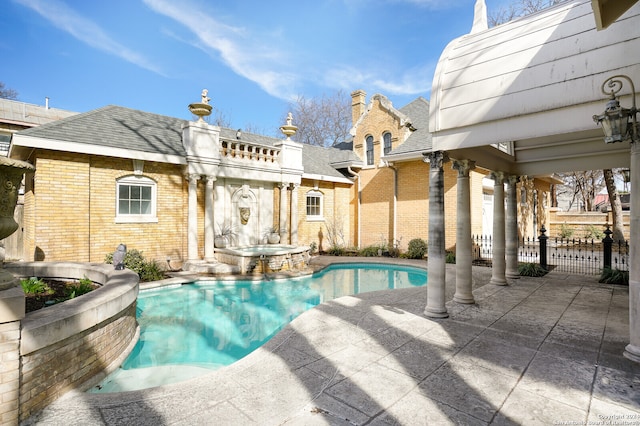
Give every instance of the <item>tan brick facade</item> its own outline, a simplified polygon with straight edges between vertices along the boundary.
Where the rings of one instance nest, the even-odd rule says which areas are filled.
[[[374,165],[365,166],[359,173],[360,201],[360,232],[359,239],[361,247],[382,244],[397,244],[401,250],[406,250],[409,241],[414,238],[428,239],[429,201],[429,181],[430,165],[420,159],[398,162],[391,167],[380,160],[383,150],[383,133],[390,132],[393,150],[404,142],[408,133],[398,117],[389,111],[377,96],[373,97],[368,108],[363,107],[363,92],[357,90],[353,95],[353,119],[356,124],[353,148],[366,164],[366,138],[373,135]],[[451,163],[446,163],[444,167],[445,183],[445,221],[446,249],[453,249],[455,245],[457,209],[457,172],[451,168]],[[482,230],[482,173],[472,171],[470,175],[472,222],[472,233],[480,234]],[[397,183],[397,194],[395,220],[396,224],[394,235],[394,187]],[[351,205],[356,205],[357,199],[356,188]],[[356,236],[353,245],[357,245],[358,236]]]
[[[36,175],[32,182],[27,182],[25,198],[25,251],[24,256],[26,260],[102,262],[107,254],[112,253],[120,242],[126,244],[128,248],[142,251],[146,259],[155,259],[164,263],[167,256],[183,259],[186,248],[187,193],[185,180],[179,166],[162,163],[144,162],[143,175],[153,180],[157,185],[157,223],[116,223],[116,179],[134,174],[132,161],[118,158],[46,151],[36,152]],[[199,205],[203,213],[203,203],[200,199]],[[201,238],[205,231],[201,230]]]

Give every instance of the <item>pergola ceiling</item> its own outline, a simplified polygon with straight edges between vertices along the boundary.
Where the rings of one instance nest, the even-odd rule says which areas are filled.
[[[463,36],[451,42],[441,56],[435,75],[432,90],[430,112],[430,129],[433,135],[433,150],[446,150],[451,158],[472,158],[479,167],[527,175],[538,175],[564,171],[597,169],[629,166],[629,143],[604,144],[602,130],[592,121],[592,116],[603,112],[608,97],[601,92],[601,84],[612,75],[624,74],[640,84],[640,3],[633,6],[605,31],[597,31],[591,0],[571,0],[525,17],[481,32]],[[499,153],[490,144],[513,143],[513,155]],[[623,87],[620,103],[630,107],[630,87]]]

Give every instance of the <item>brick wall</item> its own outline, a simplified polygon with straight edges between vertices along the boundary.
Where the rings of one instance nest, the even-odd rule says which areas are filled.
[[[133,174],[133,161],[108,157],[40,151],[36,161],[36,177],[32,190],[27,186],[25,197],[25,258],[29,260],[102,262],[107,254],[113,253],[119,243],[125,243],[128,249],[141,250],[147,260],[155,259],[164,265],[166,256],[183,259],[186,253],[187,197],[186,183],[179,166],[161,163],[145,162],[143,174],[157,183],[157,223],[116,223],[116,179]],[[199,218],[204,216],[204,183],[199,183]],[[199,241],[203,241],[204,229],[199,229]]]
[[[45,407],[67,392],[80,386],[101,372],[121,355],[133,339],[137,325],[135,317],[135,302],[115,317],[110,319],[108,323],[99,324],[83,332],[72,336],[62,341],[22,357],[22,382],[20,390],[20,419],[24,420]]]
[[[19,356],[20,338],[20,321],[14,321],[0,324],[0,424],[5,425],[17,425],[19,417],[19,410],[20,360]]]

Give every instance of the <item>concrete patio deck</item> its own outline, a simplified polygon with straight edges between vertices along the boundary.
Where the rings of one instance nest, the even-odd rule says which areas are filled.
[[[29,420],[28,424],[65,425],[364,425],[438,425],[453,424],[476,425],[506,425],[599,424],[640,425],[640,366],[621,356],[628,339],[628,286],[597,284],[597,278],[553,272],[542,278],[522,278],[510,281],[508,286],[487,285],[492,274],[489,268],[473,267],[475,305],[446,304],[451,318],[434,320],[422,316],[426,301],[425,287],[360,294],[327,302],[299,316],[264,346],[231,366],[189,381],[146,390],[114,394],[69,393]],[[447,301],[452,297],[455,286],[454,265],[447,265]],[[312,262],[316,267],[335,261],[370,259],[319,257]]]

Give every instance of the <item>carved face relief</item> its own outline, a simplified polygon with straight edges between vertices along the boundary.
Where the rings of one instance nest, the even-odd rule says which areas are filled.
[[[246,225],[249,219],[250,215],[250,208],[248,207],[240,207],[239,210],[241,222],[244,225]]]

